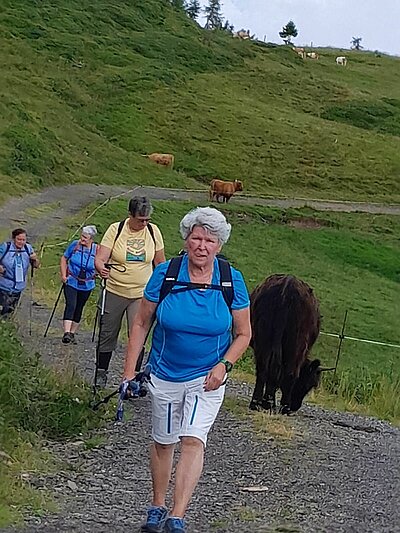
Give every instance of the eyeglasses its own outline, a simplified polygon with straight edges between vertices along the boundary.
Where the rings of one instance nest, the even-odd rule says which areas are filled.
[[[150,218],[139,218],[135,217],[135,219],[139,222],[143,223],[147,223],[152,219]]]

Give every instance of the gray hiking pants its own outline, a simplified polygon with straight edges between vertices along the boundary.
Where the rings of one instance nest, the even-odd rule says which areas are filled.
[[[114,294],[107,291],[105,298],[105,310],[101,322],[99,345],[99,352],[110,352],[114,351],[117,345],[119,332],[122,324],[123,317],[125,314],[127,319],[128,335],[139,308],[141,298],[135,299],[122,297]],[[98,306],[99,304],[99,311],[100,313],[101,299],[101,295]]]

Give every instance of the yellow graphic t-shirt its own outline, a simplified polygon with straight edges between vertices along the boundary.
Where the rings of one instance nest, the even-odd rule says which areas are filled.
[[[101,245],[113,250],[109,262],[125,266],[126,272],[119,272],[112,268],[110,271],[110,276],[107,282],[107,290],[117,295],[128,298],[141,298],[146,284],[152,273],[152,261],[156,251],[162,250],[164,247],[163,239],[160,231],[156,225],[151,224],[154,234],[155,244],[148,228],[146,227],[138,231],[132,231],[129,227],[127,218],[124,226],[116,242],[114,243],[118,228],[119,222],[114,223],[108,228],[101,241]]]

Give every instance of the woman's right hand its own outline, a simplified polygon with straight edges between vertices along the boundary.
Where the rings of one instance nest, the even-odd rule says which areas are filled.
[[[104,266],[98,271],[102,279],[108,279],[110,274],[110,269]]]
[[[3,275],[5,271],[5,267],[1,265],[0,266],[0,275]]]
[[[68,276],[66,275],[61,275],[62,283],[66,284],[65,283],[67,282],[68,278]]]

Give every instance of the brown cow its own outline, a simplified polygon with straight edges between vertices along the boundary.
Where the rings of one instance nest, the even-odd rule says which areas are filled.
[[[275,392],[279,387],[282,392],[280,413],[289,414],[299,409],[305,396],[312,388],[317,387],[323,370],[318,359],[312,361],[307,357],[319,334],[321,318],[318,301],[309,285],[293,276],[280,274],[270,276],[255,289],[251,295],[252,348],[254,352],[256,367],[256,383],[249,409],[257,410],[265,409],[271,412],[276,410]]]
[[[154,153],[152,153],[148,155],[143,156],[148,158],[157,164],[173,168],[174,162],[174,155],[170,154]]]
[[[241,181],[235,180],[232,182],[226,182],[222,180],[217,179],[213,179],[210,184],[209,197],[210,201],[214,201],[214,197],[218,203],[221,196],[223,200],[223,202],[227,203],[236,191],[243,191],[243,185]]]

